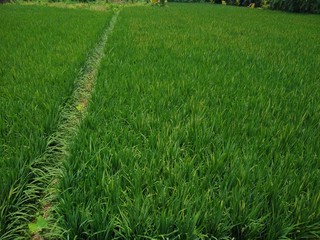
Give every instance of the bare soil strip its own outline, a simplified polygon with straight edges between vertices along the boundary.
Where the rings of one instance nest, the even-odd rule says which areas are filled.
[[[12,215],[23,216],[30,220],[29,212],[37,212],[33,218],[32,222],[28,222],[23,228],[26,235],[31,237],[31,239],[56,239],[61,237],[63,230],[58,228],[57,223],[59,220],[54,218],[55,204],[55,199],[57,192],[57,186],[61,173],[61,165],[64,160],[68,158],[69,154],[69,146],[76,137],[80,124],[86,113],[86,110],[92,94],[96,81],[99,67],[102,59],[105,55],[104,50],[108,37],[112,32],[118,17],[119,11],[116,11],[109,24],[104,31],[101,38],[89,56],[82,71],[76,81],[76,85],[75,90],[68,103],[63,107],[57,130],[49,139],[46,152],[31,164],[32,181],[28,183],[25,192],[26,198],[25,202],[27,206],[22,210]],[[42,223],[37,227],[40,218]],[[25,239],[25,236],[21,238]]]

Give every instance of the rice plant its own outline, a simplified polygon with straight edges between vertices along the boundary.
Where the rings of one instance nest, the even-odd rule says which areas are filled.
[[[24,239],[39,228],[48,228],[48,222],[41,214],[37,214],[40,203],[30,195],[42,194],[46,190],[54,192],[54,208],[49,219],[56,223],[61,235],[51,236],[56,239],[304,239],[320,239],[320,158],[320,91],[319,86],[320,70],[319,16],[294,14],[203,4],[170,4],[163,8],[144,6],[124,8],[108,41],[93,96],[90,101],[72,107],[82,113],[84,105],[89,106],[84,121],[69,125],[65,107],[75,95],[80,68],[87,64],[87,69],[95,68],[97,64],[90,65],[87,58],[111,18],[111,12],[99,12],[31,6],[8,5],[0,6],[0,114],[0,239]],[[61,169],[51,168],[54,163],[46,163],[47,151],[62,147],[68,150]],[[41,178],[52,173],[55,183],[47,189]],[[51,136],[58,136],[58,142]]]
[[[71,148],[71,156],[64,162],[63,175],[59,187],[58,210],[59,226],[66,230],[64,238],[69,239],[208,239],[299,239],[320,237],[320,158],[320,104],[319,84],[320,72],[319,16],[298,15],[258,10],[231,8],[222,6],[171,4],[166,8],[134,7],[124,9],[119,16],[118,22],[106,48],[106,57],[101,67],[97,85],[87,115]]]
[[[34,6],[4,5],[0,7],[0,36],[1,40],[0,53],[0,75],[1,79],[0,90],[0,176],[0,239],[15,239],[22,236],[27,229],[22,225],[32,221],[31,217],[37,210],[37,203],[30,201],[30,192],[26,190],[26,185],[33,181],[34,174],[29,168],[37,158],[41,157],[50,141],[49,137],[56,129],[61,109],[70,96],[75,86],[74,82],[86,58],[89,51],[94,45],[106,24],[110,13],[79,10],[58,9]],[[40,186],[34,192],[40,193]]]

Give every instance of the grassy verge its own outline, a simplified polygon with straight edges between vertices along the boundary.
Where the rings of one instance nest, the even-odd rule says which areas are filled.
[[[21,237],[26,228],[22,228],[21,223],[30,221],[32,207],[36,203],[28,201],[29,197],[25,187],[34,176],[30,171],[30,167],[33,161],[44,153],[48,142],[48,138],[56,128],[61,107],[65,103],[75,87],[74,81],[78,74],[80,69],[86,58],[87,53],[94,45],[106,23],[109,13],[78,10],[57,9],[34,6],[2,5],[0,9],[0,35],[1,39],[0,54],[0,70],[1,74],[0,99],[0,110],[1,114],[0,125],[0,170],[0,180],[1,184],[0,193],[0,235],[2,239],[11,239]]]
[[[234,239],[254,239],[317,238],[320,234],[319,187],[320,126],[319,55],[320,48],[318,26],[320,20],[318,16],[305,16],[240,8],[227,8],[222,6],[171,4],[166,8],[126,8],[119,17],[118,24],[106,49],[107,56],[102,65],[97,85],[87,117],[82,124],[76,140],[71,148],[71,156],[65,163],[63,177],[61,181],[58,211],[61,218],[60,226],[66,230],[65,238],[90,239],[119,239],[148,238],[190,239],[203,238]]]

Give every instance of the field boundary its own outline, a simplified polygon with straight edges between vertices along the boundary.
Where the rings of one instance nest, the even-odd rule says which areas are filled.
[[[25,232],[16,239],[25,239],[25,235],[31,236],[31,239],[47,239],[60,237],[63,232],[57,225],[58,220],[53,216],[55,211],[55,202],[57,191],[56,187],[62,174],[61,167],[62,162],[69,156],[69,146],[75,138],[82,120],[85,116],[88,104],[95,86],[98,72],[101,61],[105,55],[104,49],[109,36],[112,32],[116,23],[120,10],[115,11],[109,24],[104,30],[100,39],[89,55],[75,82],[75,89],[70,99],[62,109],[57,129],[48,139],[46,150],[43,154],[32,162],[30,167],[31,171],[31,181],[26,186],[24,203],[26,203],[25,207],[18,212],[12,214],[12,219],[26,219],[26,223],[15,227],[15,231]],[[38,219],[41,219],[42,223],[37,225]]]

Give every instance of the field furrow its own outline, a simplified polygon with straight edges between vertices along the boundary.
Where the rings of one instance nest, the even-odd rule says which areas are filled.
[[[89,54],[88,58],[85,63],[83,71],[79,76],[76,82],[76,88],[69,100],[62,109],[56,131],[50,136],[48,145],[43,155],[31,163],[32,172],[34,176],[32,181],[26,187],[26,192],[28,192],[28,201],[39,202],[37,211],[34,217],[34,223],[42,219],[46,222],[46,227],[38,232],[34,231],[33,235],[35,238],[50,239],[60,239],[63,230],[57,226],[57,220],[55,217],[57,197],[58,196],[57,187],[61,177],[61,166],[64,160],[69,156],[70,148],[77,134],[79,126],[83,118],[86,114],[87,107],[91,97],[91,94],[95,86],[100,63],[104,56],[104,50],[108,37],[112,32],[116,22],[119,11],[114,13],[109,25],[105,28],[101,37],[94,48]],[[26,212],[18,212],[21,217]]]

